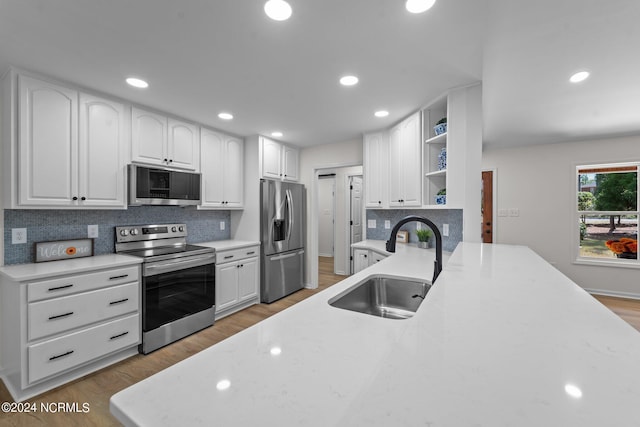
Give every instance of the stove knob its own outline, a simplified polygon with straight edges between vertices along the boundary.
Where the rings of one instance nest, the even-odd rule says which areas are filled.
[[[177,230],[177,229],[174,225],[171,229],[172,232],[176,232]]]
[[[128,230],[124,229],[120,230],[120,235],[123,236],[127,236],[128,234]]]
[[[184,227],[182,226],[180,226],[179,229],[180,232],[183,232],[184,231]]]
[[[130,232],[130,234],[134,236],[138,234],[138,230],[136,229],[131,229]]]

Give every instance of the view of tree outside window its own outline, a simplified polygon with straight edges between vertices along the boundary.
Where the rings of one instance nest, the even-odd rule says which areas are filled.
[[[577,168],[578,179],[577,200],[579,235],[579,256],[583,258],[614,259],[637,263],[638,215],[638,163],[632,164],[614,164],[591,166],[582,166]]]

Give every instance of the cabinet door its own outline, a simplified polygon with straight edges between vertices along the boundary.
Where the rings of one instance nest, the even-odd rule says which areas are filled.
[[[78,192],[80,198],[79,205],[84,206],[118,207],[126,208],[125,191],[125,162],[124,158],[125,140],[125,118],[124,105],[81,93],[80,98],[80,104],[79,127],[80,131],[78,152],[79,158],[79,169]]]
[[[238,301],[238,278],[239,262],[233,262],[216,266],[216,284],[215,288],[216,296],[216,311],[219,312],[231,306],[235,305]]]
[[[240,261],[240,266],[238,269],[238,301],[240,302],[257,297],[258,293],[259,274],[258,265],[258,258],[251,258]]]
[[[173,167],[194,170],[199,169],[199,138],[198,127],[192,124],[183,122],[170,118],[168,121],[168,140],[167,165]]]
[[[281,144],[263,137],[261,145],[262,151],[260,160],[261,164],[262,177],[264,178],[281,179]]]
[[[390,129],[389,140],[390,149],[389,152],[390,163],[389,180],[389,207],[395,207],[402,206],[403,194],[403,157],[402,123]]]
[[[19,187],[18,204],[23,205],[68,206],[75,204],[72,197],[78,197],[77,192],[78,97],[77,92],[63,87],[23,76],[18,76],[19,94]]]
[[[161,115],[139,109],[134,107],[132,110],[132,160],[139,162],[157,165],[164,165],[168,162],[167,145],[167,118]]]
[[[244,144],[243,140],[233,137],[226,136],[224,142],[224,178],[222,182],[224,199],[225,203],[224,206],[228,208],[240,208],[243,206],[244,194],[244,182],[243,178],[244,174]]]
[[[209,129],[202,128],[201,133],[201,153],[202,165],[201,172],[202,182],[201,180],[202,201],[201,206],[206,207],[223,207],[223,184],[225,163],[224,154],[225,142],[222,135]]]
[[[421,200],[422,176],[421,169],[422,160],[420,126],[420,119],[419,112],[409,117],[401,123],[402,133],[401,132],[402,144],[402,184],[403,188],[402,195],[402,206],[421,206]]]
[[[363,270],[369,266],[368,255],[369,251],[365,249],[354,249],[353,255],[354,257],[354,273],[357,273]]]
[[[282,150],[283,179],[289,181],[299,181],[298,161],[299,155],[299,150],[296,148],[283,145]]]
[[[369,134],[364,136],[364,178],[365,200],[365,206],[369,208],[383,208],[386,204],[386,196],[384,193],[384,185],[388,178],[388,161],[389,159],[382,133]]]

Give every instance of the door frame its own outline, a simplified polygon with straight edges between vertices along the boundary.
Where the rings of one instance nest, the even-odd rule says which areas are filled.
[[[318,190],[317,186],[318,180],[318,176],[325,171],[333,169],[362,166],[364,166],[360,160],[355,162],[334,163],[316,166],[313,167],[313,179],[309,189],[311,193],[307,200],[310,201],[310,224],[308,224],[307,229],[310,232],[308,238],[309,246],[307,249],[309,256],[309,282],[307,288],[314,289],[318,288],[318,276],[319,272],[318,265],[318,216],[317,212],[318,208]]]

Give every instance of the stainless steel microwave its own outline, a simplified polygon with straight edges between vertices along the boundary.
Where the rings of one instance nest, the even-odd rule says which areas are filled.
[[[129,164],[128,169],[129,197],[129,205],[135,206],[140,205],[174,205],[183,206],[200,204],[201,195],[200,190],[200,186],[201,178],[199,173],[187,172],[141,166],[141,165]]]

